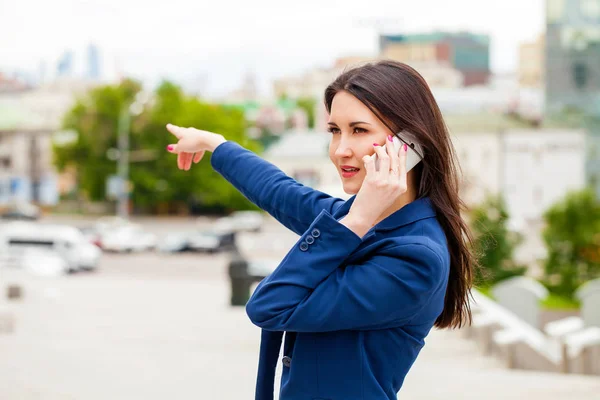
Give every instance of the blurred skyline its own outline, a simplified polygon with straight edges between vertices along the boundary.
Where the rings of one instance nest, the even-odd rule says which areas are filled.
[[[38,0],[2,2],[0,6],[0,71],[38,73],[43,62],[47,71],[54,69],[60,57],[69,50],[82,54],[90,41],[99,47],[104,77],[108,79],[121,75],[131,76],[152,85],[166,78],[203,93],[208,97],[223,96],[239,87],[247,73],[255,74],[261,95],[270,95],[272,81],[277,78],[300,73],[313,67],[329,67],[337,57],[351,55],[376,56],[378,49],[378,33],[406,33],[437,30],[454,31],[464,30],[491,35],[491,68],[494,73],[514,72],[517,68],[519,43],[533,40],[544,31],[544,2],[540,0],[527,1],[507,0],[501,3],[472,0],[445,2],[438,0],[404,1],[400,0],[344,1],[335,0],[286,3],[269,0],[258,0],[254,2],[224,1],[205,3],[174,0],[164,4],[150,6],[143,1],[92,0],[84,3],[73,0],[58,0],[49,3]]]

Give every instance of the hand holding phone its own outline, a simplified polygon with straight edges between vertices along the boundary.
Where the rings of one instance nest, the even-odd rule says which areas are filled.
[[[423,153],[421,145],[414,140],[412,140],[411,136],[405,130],[393,136],[393,145],[398,155],[404,143],[408,144],[408,149],[406,165],[406,172],[410,171],[413,168],[423,159],[422,155]],[[380,163],[379,162],[379,158],[375,152],[375,162],[376,170],[379,170]],[[404,142],[400,140],[397,136],[400,136],[404,141]],[[388,143],[386,140],[386,144],[382,146],[383,149]]]

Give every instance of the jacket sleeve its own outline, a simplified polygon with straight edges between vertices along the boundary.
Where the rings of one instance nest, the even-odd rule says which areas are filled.
[[[344,260],[360,245],[361,239],[324,210],[270,276],[265,278],[257,287],[246,306],[246,312],[253,323],[261,328],[274,331],[321,332],[341,330],[376,329],[391,322],[397,327],[409,323],[429,301],[432,295],[442,284],[444,277],[441,259],[433,250],[422,244],[395,245],[358,264],[345,264]]]
[[[344,203],[343,199],[335,198],[327,194],[303,185],[287,175],[277,167],[236,143],[228,141],[218,145],[211,157],[211,166],[226,179],[247,198],[259,207],[267,212],[288,228],[299,235],[303,233],[321,211],[326,210],[331,214]]]

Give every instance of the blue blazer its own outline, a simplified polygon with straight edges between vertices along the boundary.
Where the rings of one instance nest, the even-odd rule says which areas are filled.
[[[212,154],[211,165],[246,197],[301,237],[274,271],[259,284],[245,307],[251,322],[262,328],[256,395],[257,400],[273,399],[275,369],[278,361],[282,337],[285,331],[280,400],[378,400],[396,399],[405,377],[424,344],[424,340],[443,309],[449,273],[450,259],[445,235],[436,217],[436,212],[428,198],[420,198],[408,204],[379,223],[361,238],[338,221],[348,213],[355,196],[346,201],[302,185],[265,160],[234,142],[227,141],[218,146]]]

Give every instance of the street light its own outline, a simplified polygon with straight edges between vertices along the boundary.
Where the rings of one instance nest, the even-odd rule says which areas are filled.
[[[124,106],[121,110],[118,125],[118,163],[117,167],[120,184],[118,197],[117,212],[118,216],[126,220],[129,215],[129,189],[127,185],[129,173],[129,134],[131,122],[131,115],[136,116],[142,113],[145,105],[150,98],[150,93],[143,91],[137,93],[133,102]]]

